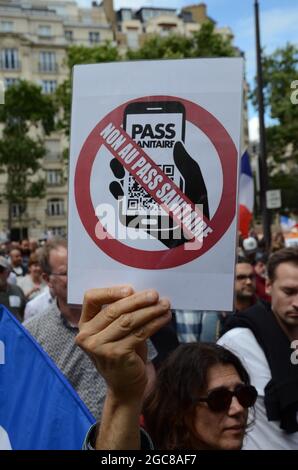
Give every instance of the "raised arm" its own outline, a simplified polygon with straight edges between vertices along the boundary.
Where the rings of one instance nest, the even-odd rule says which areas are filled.
[[[170,305],[168,299],[160,299],[157,291],[151,290],[134,293],[132,288],[128,286],[121,286],[104,289],[94,289],[87,292],[84,299],[82,314],[79,326],[80,331],[76,339],[77,343],[92,359],[97,369],[107,382],[108,390],[101,421],[96,438],[96,449],[121,450],[140,448],[139,418],[141,411],[143,396],[147,381],[146,363],[147,355],[146,340],[168,322],[171,318]]]

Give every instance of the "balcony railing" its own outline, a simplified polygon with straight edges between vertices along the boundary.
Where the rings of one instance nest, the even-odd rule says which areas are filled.
[[[44,63],[40,62],[39,65],[39,72],[44,73],[57,73],[58,71],[58,64],[56,63]]]
[[[44,210],[47,216],[51,217],[55,218],[53,217],[61,218],[66,216],[66,210],[64,209],[60,211],[58,211],[59,213],[55,210],[54,211],[48,208]]]
[[[61,177],[61,180],[59,181],[47,181],[46,183],[49,188],[56,187],[61,187],[65,185],[65,183]]]

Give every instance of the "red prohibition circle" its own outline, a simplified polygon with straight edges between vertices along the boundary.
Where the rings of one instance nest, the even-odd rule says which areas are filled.
[[[128,101],[116,108],[103,118],[89,134],[81,149],[76,166],[74,184],[75,198],[78,212],[83,225],[88,234],[98,247],[110,257],[122,264],[141,269],[167,269],[188,263],[199,257],[211,249],[222,237],[226,232],[234,219],[236,211],[235,202],[236,198],[237,152],[234,142],[222,124],[209,112],[200,106],[188,100],[172,96],[148,96]],[[97,237],[95,231],[96,225],[100,223],[91,200],[90,183],[93,161],[104,142],[99,132],[111,122],[119,128],[122,124],[124,110],[127,105],[133,102],[146,101],[151,102],[164,100],[169,101],[179,101],[185,106],[186,114],[186,120],[198,128],[210,139],[216,150],[220,160],[223,176],[223,189],[219,205],[211,221],[213,231],[204,240],[201,248],[194,250],[186,250],[183,245],[170,249],[154,251],[147,251],[127,246],[110,235],[102,240]]]

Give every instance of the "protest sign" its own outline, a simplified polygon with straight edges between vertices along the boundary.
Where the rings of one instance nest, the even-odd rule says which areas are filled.
[[[116,63],[79,66],[74,69],[69,190],[69,303],[81,303],[86,288],[130,282],[137,289],[155,287],[163,295],[170,296],[173,308],[232,309],[235,253],[238,161],[240,139],[243,60],[234,59],[204,59]]]

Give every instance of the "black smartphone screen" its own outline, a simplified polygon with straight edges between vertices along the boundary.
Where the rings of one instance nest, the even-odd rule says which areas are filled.
[[[175,142],[180,141],[184,141],[185,135],[185,108],[180,102],[172,101],[161,101],[159,102],[138,102],[129,104],[126,108],[124,114],[124,129],[130,136],[153,160],[170,179],[184,192],[184,180],[174,164],[173,153]],[[163,210],[159,208],[153,199],[137,182],[131,175],[127,174],[124,184],[124,191],[127,196],[126,215],[134,216],[149,210],[154,213],[159,214],[163,213]]]

